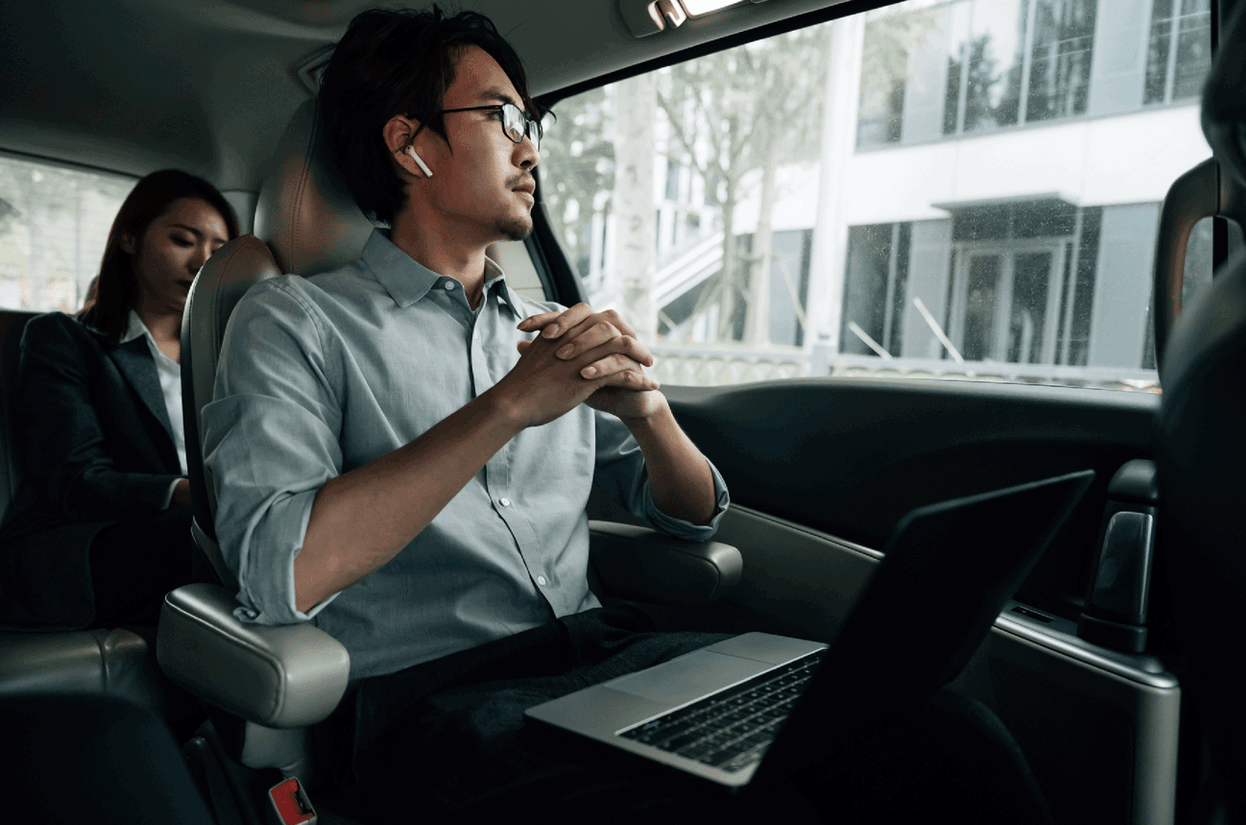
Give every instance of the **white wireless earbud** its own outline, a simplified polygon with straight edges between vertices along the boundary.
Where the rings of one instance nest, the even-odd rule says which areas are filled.
[[[429,168],[417,153],[413,146],[408,146],[406,149],[406,153],[414,160],[426,177],[432,177],[433,174]]]

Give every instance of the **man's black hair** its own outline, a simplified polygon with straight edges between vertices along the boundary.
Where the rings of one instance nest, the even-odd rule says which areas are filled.
[[[523,66],[515,51],[486,16],[467,10],[448,16],[436,5],[425,11],[371,9],[353,18],[326,68],[318,97],[320,114],[330,150],[359,208],[371,219],[389,225],[404,201],[404,183],[396,172],[382,133],[384,125],[395,115],[404,115],[446,138],[444,119],[440,114],[446,89],[452,84],[461,50],[474,44],[495,59],[517,89],[526,112],[537,117],[539,111],[529,95]]]

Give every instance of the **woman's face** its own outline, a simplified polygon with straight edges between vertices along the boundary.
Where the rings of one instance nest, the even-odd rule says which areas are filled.
[[[227,225],[219,212],[205,201],[191,198],[182,198],[172,202],[163,214],[151,222],[136,245],[129,239],[124,249],[134,255],[134,273],[138,289],[136,309],[142,314],[182,314],[193,279],[209,256],[228,241]]]

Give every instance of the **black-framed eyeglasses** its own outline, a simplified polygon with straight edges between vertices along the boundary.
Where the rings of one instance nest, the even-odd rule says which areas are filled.
[[[543,130],[540,121],[530,117],[516,105],[510,102],[501,104],[441,110],[434,114],[443,114],[476,111],[499,111],[501,115],[500,121],[503,132],[510,140],[520,144],[526,135],[531,141],[538,152]]]

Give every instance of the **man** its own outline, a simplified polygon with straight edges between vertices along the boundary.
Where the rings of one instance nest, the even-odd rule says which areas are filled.
[[[686,821],[714,814],[729,821],[753,804],[795,821],[817,819],[803,795],[786,791],[733,802],[584,765],[573,751],[524,737],[524,707],[686,652],[716,636],[652,633],[634,612],[600,609],[587,583],[587,495],[595,483],[648,523],[678,537],[708,538],[729,502],[721,477],[678,426],[656,384],[642,372],[653,359],[618,314],[535,303],[510,292],[485,247],[530,232],[540,129],[518,57],[486,19],[469,11],[450,18],[433,12],[365,12],[353,21],[326,71],[319,99],[326,137],[358,206],[390,230],[374,232],[357,262],[309,280],[287,276],[257,284],[237,306],[226,333],[214,401],[204,409],[205,460],[217,487],[217,538],[241,585],[242,619],[264,623],[311,621],[343,642],[352,655],[351,692],[316,736],[341,769],[339,802],[360,818],[497,816],[523,809],[557,817],[590,812],[595,821]],[[847,784],[876,788],[857,796],[870,802],[893,792],[897,750],[911,754],[903,770],[971,723],[956,710],[898,725],[900,739],[873,750],[881,767]]]
[[[532,302],[512,292],[485,250],[490,243],[529,234],[540,129],[517,56],[485,18],[468,12],[447,19],[434,12],[366,12],[354,20],[326,72],[319,102],[328,140],[359,207],[390,229],[374,231],[358,262],[309,280],[287,275],[255,286],[236,308],[225,339],[215,398],[204,410],[205,454],[218,494],[217,530],[223,552],[240,579],[243,620],[273,624],[311,621],[343,642],[351,654],[354,712],[347,734],[359,764],[373,756],[401,708],[445,686],[521,676],[579,674],[551,691],[559,694],[584,683],[584,668],[605,667],[594,679],[625,672],[705,643],[705,638],[637,633],[637,616],[603,613],[587,582],[587,495],[594,482],[652,526],[688,539],[708,539],[729,501],[720,476],[680,429],[656,383],[642,372],[653,360],[618,314]]]
[[[225,342],[215,402],[205,409],[206,455],[218,487],[221,544],[240,574],[247,618],[267,624],[313,620],[346,643],[353,660],[352,679],[392,672],[597,606],[585,580],[588,488],[595,479],[656,526],[689,538],[706,538],[728,501],[721,480],[676,424],[665,399],[642,370],[653,359],[617,314],[531,302],[510,291],[498,267],[484,256],[488,243],[530,232],[539,125],[526,118],[535,106],[480,41],[518,68],[518,61],[483,18],[375,12],[356,19],[326,74],[321,104],[329,138],[361,208],[391,228],[375,232],[355,265],[308,280],[290,276],[259,285],[238,305]],[[369,100],[360,80],[392,69]]]

